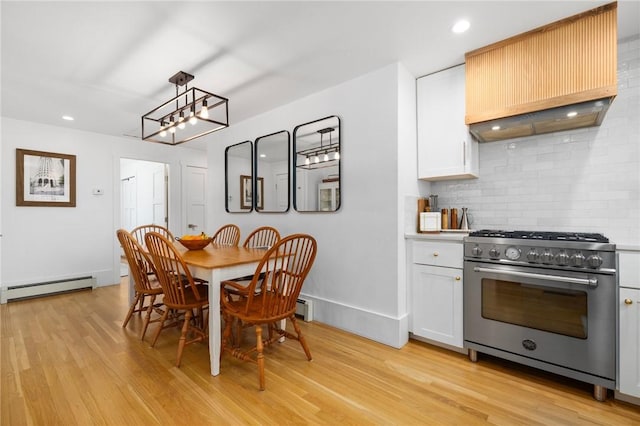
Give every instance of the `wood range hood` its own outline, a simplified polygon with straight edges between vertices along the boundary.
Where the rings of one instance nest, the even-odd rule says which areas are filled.
[[[465,123],[469,126],[469,130],[480,142],[489,142],[600,125],[617,92],[617,1],[553,23],[479,49],[466,53],[466,108]]]

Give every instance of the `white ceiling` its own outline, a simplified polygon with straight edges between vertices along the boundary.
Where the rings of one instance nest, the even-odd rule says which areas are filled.
[[[168,82],[169,77],[181,70],[195,75],[194,86],[229,98],[229,119],[232,124],[397,61],[401,62],[417,77],[463,62],[465,52],[601,5],[608,1],[392,1],[318,2],[298,1],[276,2],[211,2],[124,2],[104,1],[62,2],[2,1],[1,5],[1,112],[3,116],[118,136],[127,135],[140,136],[140,116],[175,95],[175,87]],[[640,2],[626,0],[618,3],[619,39],[640,33]],[[452,34],[450,27],[459,17],[471,21],[471,29],[463,35]],[[206,137],[184,145],[205,149]],[[76,121],[67,122],[60,119],[63,114],[74,116]]]

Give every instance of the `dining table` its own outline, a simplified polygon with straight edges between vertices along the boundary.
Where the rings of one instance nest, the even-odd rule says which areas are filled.
[[[216,376],[220,371],[221,333],[220,298],[220,282],[226,280],[254,274],[257,266],[267,250],[263,248],[248,248],[236,246],[227,246],[210,244],[200,250],[188,250],[177,243],[176,246],[194,277],[200,278],[208,281],[209,315],[209,347],[211,375]]]

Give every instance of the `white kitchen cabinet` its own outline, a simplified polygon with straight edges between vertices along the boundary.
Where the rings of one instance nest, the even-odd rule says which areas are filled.
[[[436,342],[462,349],[463,345],[463,271],[462,267],[463,257],[462,242],[434,241],[412,241],[412,254],[409,259],[410,265],[410,291],[411,331],[414,337],[421,337]]]
[[[619,252],[619,259],[619,334],[619,367],[618,390],[621,394],[635,398],[640,398],[640,252]]]
[[[435,180],[474,178],[478,177],[478,143],[469,132],[465,122],[465,66],[463,64],[417,79],[417,119],[418,141],[418,178],[426,180]]]
[[[340,204],[340,193],[339,182],[337,181],[335,182],[330,182],[322,183],[318,185],[318,203],[319,211],[333,211],[337,210]]]

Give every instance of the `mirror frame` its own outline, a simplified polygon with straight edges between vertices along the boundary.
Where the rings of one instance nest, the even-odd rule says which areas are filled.
[[[253,155],[254,154],[253,143],[251,140],[247,140],[226,147],[225,150],[225,209],[227,213],[249,213],[253,211],[253,198],[249,208],[245,209],[240,208],[240,210],[236,211],[231,211],[229,208],[229,198],[231,194],[229,192],[229,168],[228,170],[229,164],[228,158],[229,156],[229,150],[235,147],[248,143],[249,145],[249,152],[250,156],[249,161],[251,183],[252,191],[253,191],[254,162]],[[239,206],[242,205],[239,199]],[[241,177],[244,175],[240,175]]]
[[[331,115],[322,118],[298,125],[293,129],[293,168],[293,200],[294,208],[297,212],[304,213],[332,213],[336,212],[341,208],[342,202],[342,165],[342,159],[341,120],[339,116],[335,115]],[[340,191],[340,195],[335,210],[324,211],[317,208],[314,210],[301,210],[298,205],[297,194],[297,171],[298,167],[297,160],[297,137],[299,129],[305,126],[313,124],[330,119],[337,119],[338,139],[338,153],[341,155],[337,165],[338,169],[338,186]]]
[[[259,213],[285,213],[290,210],[291,202],[291,133],[287,130],[282,130],[261,136],[255,139],[254,144],[254,150],[253,159],[254,163],[253,168],[253,185],[254,183],[253,192],[254,194],[258,194],[258,185],[263,178],[259,177],[259,143],[261,139],[265,139],[279,134],[286,133],[286,162],[285,160],[287,171],[287,204],[285,210],[266,210],[258,206],[259,197],[253,197],[253,209]],[[264,201],[264,185],[263,185],[260,192],[262,201]]]

